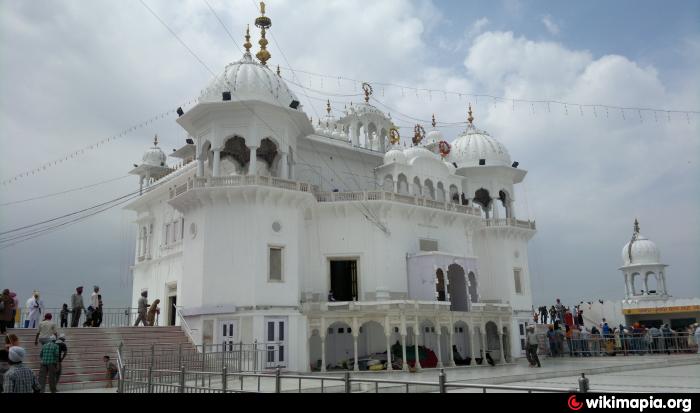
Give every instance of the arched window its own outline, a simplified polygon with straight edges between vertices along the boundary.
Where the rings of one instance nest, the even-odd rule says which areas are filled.
[[[439,202],[446,202],[445,195],[445,191],[444,186],[442,182],[437,183],[436,200]]]
[[[394,183],[393,179],[391,175],[386,175],[383,182],[383,190],[389,192],[394,192]]]
[[[425,184],[424,193],[425,197],[430,199],[435,200],[435,192],[433,184],[431,180],[427,179],[425,180]]]
[[[473,272],[469,272],[468,277],[469,286],[468,288],[470,300],[473,303],[478,303],[478,285],[476,277],[474,273]]]
[[[449,191],[450,195],[450,201],[456,204],[460,204],[460,197],[458,188],[454,185],[450,185]]]
[[[423,196],[422,195],[422,190],[420,180],[418,177],[415,177],[413,183],[413,195],[417,197]]]
[[[442,269],[437,269],[436,274],[436,285],[437,301],[446,301],[444,273],[443,273]]]
[[[400,174],[398,177],[398,193],[408,195],[409,193],[409,187],[408,183],[407,178],[404,174]]]

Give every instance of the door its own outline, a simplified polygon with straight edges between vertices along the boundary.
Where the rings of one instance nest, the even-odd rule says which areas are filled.
[[[176,324],[176,311],[175,307],[177,304],[176,296],[171,296],[169,297],[168,314],[169,314],[168,321],[168,325],[171,326],[175,326]]]
[[[333,297],[335,301],[355,301],[358,299],[357,266],[357,260],[346,260],[342,261],[338,260],[330,260],[330,284]]]
[[[218,342],[223,347],[222,351],[234,351],[234,347],[237,342],[238,344],[238,320],[225,320],[219,322],[219,332],[220,336]]]
[[[288,322],[286,317],[265,317],[266,361],[266,368],[287,367],[288,352],[287,339]]]

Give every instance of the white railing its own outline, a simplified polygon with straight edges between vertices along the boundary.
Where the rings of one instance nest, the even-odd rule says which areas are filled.
[[[480,209],[461,205],[450,202],[442,202],[409,195],[383,191],[364,191],[360,192],[320,192],[316,194],[317,202],[341,202],[364,201],[389,201],[396,202],[408,205],[422,206],[430,208],[456,212],[476,216],[480,216]]]
[[[192,334],[192,330],[183,315],[181,311],[181,307],[176,306],[178,305],[173,304],[173,307],[177,315],[181,322],[181,326],[185,332],[189,339],[192,344],[195,346],[196,342]]]
[[[279,188],[283,189],[310,193],[317,192],[318,188],[307,183],[294,181],[274,177],[255,175],[234,175],[236,176],[214,177],[205,177],[207,178],[196,177],[188,180],[188,182],[174,187],[170,189],[170,200],[192,189],[199,188],[232,187],[254,185]]]
[[[451,304],[449,301],[442,302],[438,301],[395,300],[388,300],[384,301],[367,301],[345,302],[310,302],[304,303],[302,308],[304,312],[335,311],[356,311],[401,309],[433,310],[438,309],[449,311]]]
[[[534,221],[526,221],[510,218],[504,219],[491,219],[485,220],[486,227],[514,227],[534,230],[536,229],[536,225]]]

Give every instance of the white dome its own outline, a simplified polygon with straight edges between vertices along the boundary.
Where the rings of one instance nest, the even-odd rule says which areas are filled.
[[[456,169],[452,163],[447,161],[443,161],[444,163],[448,168],[451,174],[455,174],[456,170]]]
[[[436,159],[437,155],[432,152],[424,147],[417,146],[419,147],[412,147],[405,150],[404,149],[404,153],[408,161],[410,162],[418,158],[427,158]]]
[[[436,130],[431,130],[431,131],[427,133],[425,141],[426,146],[427,145],[434,145],[439,143],[439,142],[444,140],[443,136],[441,131]]]
[[[166,160],[167,158],[164,152],[158,147],[154,146],[145,152],[142,158],[143,164],[151,166],[157,166],[162,167],[166,166]]]
[[[449,161],[457,163],[458,167],[474,167],[479,166],[480,159],[485,159],[487,166],[511,166],[511,158],[505,146],[486,132],[482,131],[470,126],[464,134],[456,139],[452,144],[451,152],[449,157]]]
[[[222,102],[222,92],[230,91],[232,95],[232,100],[256,100],[287,108],[291,102],[298,99],[288,87],[282,78],[267,67],[255,62],[249,54],[245,54],[240,61],[227,65],[223,74],[217,77],[202,93],[200,97],[200,102]]]
[[[400,164],[406,164],[407,160],[406,155],[399,149],[390,149],[384,156],[384,165],[389,164],[393,162]]]
[[[623,247],[622,256],[624,266],[640,264],[660,264],[660,252],[656,244],[640,234],[635,240],[631,241],[632,247],[629,242]]]

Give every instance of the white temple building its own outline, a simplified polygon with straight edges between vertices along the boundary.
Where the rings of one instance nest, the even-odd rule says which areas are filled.
[[[177,120],[191,142],[169,155],[181,162],[177,168],[169,167],[157,141],[131,173],[140,176],[142,195],[126,207],[135,212],[139,235],[133,273],[134,306],[141,292],[148,291],[149,300],[161,298],[165,323],[179,325],[184,318],[196,344],[267,343],[269,367],[280,366],[293,371],[325,370],[345,363],[355,370],[362,369],[361,360],[391,351],[398,341],[401,360],[411,360],[420,345],[434,352],[438,366],[454,365],[453,345],[462,357],[480,358],[485,349],[498,364],[523,355],[524,325],[532,319],[532,297],[527,243],[535,234],[535,223],[516,219],[514,187],[523,181],[527,172],[516,167],[503,143],[476,127],[470,108],[466,130],[448,144],[436,126],[427,134],[417,126],[413,147],[402,147],[391,118],[371,104],[371,87],[365,84],[365,99],[334,118],[329,104],[327,117],[313,124],[281,76],[268,66],[265,33],[271,21],[263,15],[255,23],[262,28],[261,51],[253,58],[248,34],[242,59],[230,64],[203,92],[197,104]],[[176,317],[175,305],[184,317]]]

